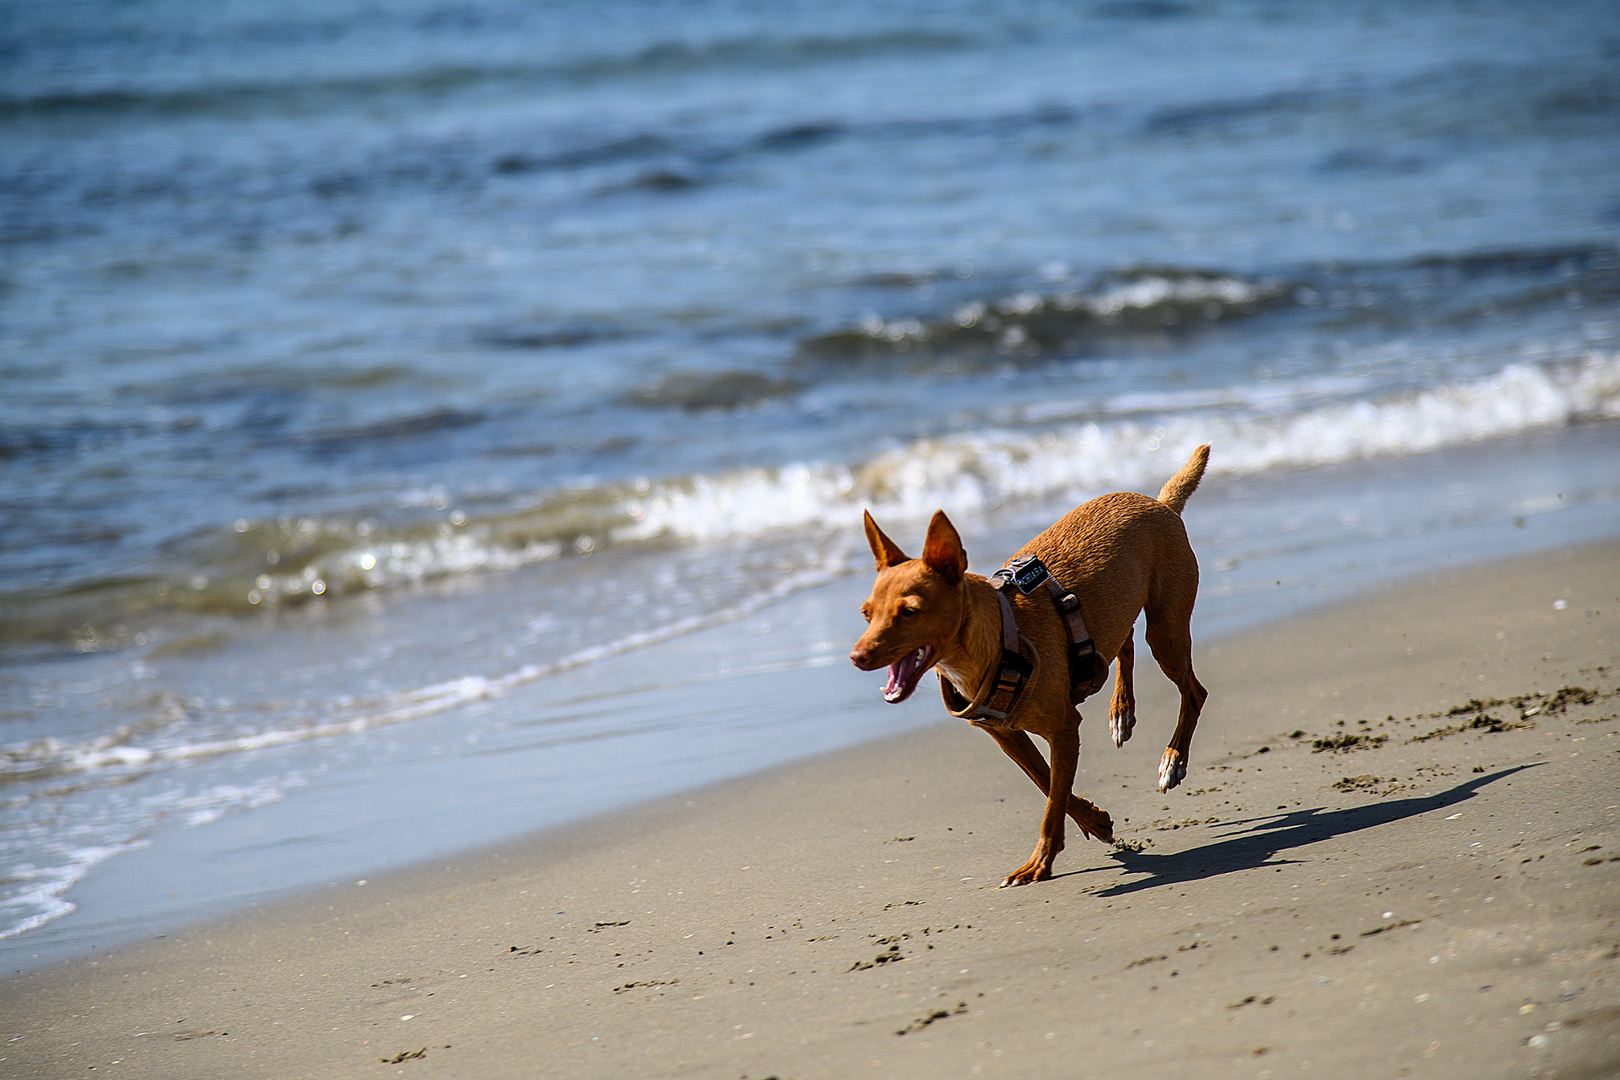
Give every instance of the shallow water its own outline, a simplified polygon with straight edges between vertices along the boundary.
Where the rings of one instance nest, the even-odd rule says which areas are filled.
[[[804,702],[783,710],[779,674],[841,665],[865,556],[856,523],[866,506],[902,536],[944,505],[982,551],[1004,554],[1073,503],[1116,486],[1153,491],[1199,441],[1215,444],[1210,477],[1188,517],[1206,567],[1201,633],[1278,613],[1317,590],[1550,543],[1619,533],[1620,234],[1620,42],[1605,4],[1480,5],[1414,13],[1402,5],[743,5],[170,3],[12,6],[0,19],[0,679],[0,945],[18,956],[109,941],[118,926],[501,835],[861,737],[866,711],[829,723],[828,678],[794,676]],[[223,866],[252,851],[260,870],[191,875],[171,899],[138,899],[182,863]],[[596,768],[605,753],[628,784],[603,791]],[[693,711],[713,716],[712,737],[693,737]],[[509,811],[483,797],[507,783]]]

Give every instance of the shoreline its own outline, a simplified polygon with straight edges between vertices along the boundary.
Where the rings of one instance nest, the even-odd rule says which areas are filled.
[[[98,860],[62,894],[76,910],[24,935],[0,941],[0,971],[16,972],[103,950],[348,876],[374,875],[442,854],[470,851],[627,805],[938,721],[926,701],[889,709],[844,657],[868,580],[864,567],[758,611],[527,684],[475,645],[429,679],[456,690],[463,675],[493,694],[399,726],[153,771],[146,779],[86,774],[92,787],[54,810],[61,817],[103,813],[96,791],[115,788],[146,821],[80,846]],[[1207,478],[1188,524],[1205,571],[1193,633],[1202,644],[1414,573],[1620,535],[1620,503],[1601,481],[1620,449],[1612,421],[1407,459],[1334,466],[1264,479]],[[501,625],[485,619],[491,601],[508,614],[542,609],[555,578],[517,576],[447,596],[427,589],[318,630],[333,652],[397,645],[471,618],[490,642],[501,641]],[[247,665],[298,667],[309,659],[302,630],[252,632],[202,659],[221,678]],[[1025,504],[991,520],[963,520],[964,537],[983,564],[1013,550],[1050,520]],[[156,681],[174,694],[206,691],[176,669]],[[1436,491],[1444,491],[1446,514],[1409,518]]]
[[[1604,541],[1410,579],[1209,643],[1195,655],[1211,697],[1183,789],[1159,796],[1150,777],[1173,713],[1174,689],[1148,664],[1139,673],[1139,728],[1122,752],[1105,739],[1106,691],[1088,703],[1078,790],[1114,813],[1123,847],[1111,851],[1072,835],[1052,881],[1006,891],[993,887],[1033,842],[1041,799],[981,734],[944,722],[437,861],[326,887],[5,980],[0,996],[8,1036],[0,1071],[53,1078],[116,1066],[124,1075],[344,1076],[362,1074],[521,1076],[1055,1075],[1083,1059],[1094,1074],[1292,1076],[1313,1068],[1360,1075],[1596,1075],[1620,1063],[1620,798],[1620,679],[1620,542]]]

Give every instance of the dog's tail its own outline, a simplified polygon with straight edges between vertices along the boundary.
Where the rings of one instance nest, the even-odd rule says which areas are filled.
[[[1166,483],[1157,498],[1179,515],[1182,511],[1188,498],[1196,490],[1207,465],[1210,447],[1206,444],[1198,447],[1193,453],[1187,464]]]

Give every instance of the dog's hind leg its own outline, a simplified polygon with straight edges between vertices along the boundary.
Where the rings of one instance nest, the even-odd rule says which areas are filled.
[[[1191,604],[1184,611],[1176,612],[1174,617],[1168,618],[1150,611],[1146,631],[1147,642],[1161,668],[1182,693],[1177,725],[1161,761],[1158,774],[1158,788],[1163,793],[1177,786],[1186,776],[1192,738],[1208,692],[1197,679],[1192,668],[1190,622]]]
[[[1026,732],[984,726],[983,730],[987,731],[1002,749],[1034,782],[1051,805],[1050,771],[1047,763]],[[1073,773],[1071,766],[1068,784],[1070,788],[1066,810],[1083,834],[1108,843],[1114,841],[1111,816],[1089,801],[1072,793]],[[1078,732],[1075,728],[1075,760],[1078,760]]]
[[[1115,747],[1121,747],[1131,736],[1136,720],[1133,676],[1134,664],[1134,629],[1128,633],[1118,653],[1115,682],[1109,713],[1109,732]]]

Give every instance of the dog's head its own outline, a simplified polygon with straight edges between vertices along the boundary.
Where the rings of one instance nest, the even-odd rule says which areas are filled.
[[[851,650],[850,657],[857,668],[868,671],[887,666],[890,672],[882,694],[887,702],[897,703],[911,696],[923,674],[937,662],[941,647],[954,638],[961,627],[966,599],[963,583],[968,559],[957,532],[942,511],[936,512],[930,524],[921,557],[910,559],[881,531],[868,512],[865,516],[865,531],[876,562],[877,576],[871,594],[861,609],[870,626]]]

